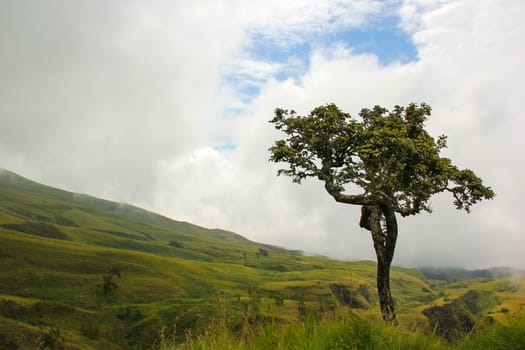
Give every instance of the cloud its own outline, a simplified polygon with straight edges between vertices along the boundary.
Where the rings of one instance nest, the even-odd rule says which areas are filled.
[[[238,2],[234,5],[233,17],[237,19],[249,38],[225,67],[224,83],[240,98],[231,102],[233,107],[243,109],[259,93],[262,86],[271,79],[299,78],[308,69],[311,46],[342,39],[337,37],[341,33],[358,29],[369,28],[394,15],[397,1],[343,0],[324,1],[317,3],[309,1],[297,0],[284,2],[271,0],[265,1]]]
[[[140,2],[93,2],[80,6],[69,2],[53,1],[45,4],[37,3],[3,2],[0,21],[0,38],[1,102],[0,155],[39,180],[128,201],[146,198],[152,189],[150,185],[156,161],[178,152],[183,152],[208,142],[212,131],[206,118],[213,120],[222,108],[220,95],[217,90],[221,75],[221,62],[242,42],[242,34],[220,18],[219,14],[202,12],[202,3],[195,3],[193,9],[172,2],[152,2],[146,5]],[[215,21],[212,29],[202,29],[208,18]]]
[[[195,1],[189,2],[91,1],[83,4],[62,1],[34,2],[5,1],[0,6],[0,140],[1,166],[51,185],[142,206],[180,220],[233,230],[257,241],[348,259],[375,259],[369,233],[358,228],[359,208],[334,203],[315,179],[298,186],[285,177],[276,178],[277,165],[268,163],[268,147],[281,136],[268,122],[277,106],[304,113],[321,104],[333,102],[354,116],[363,107],[426,101],[434,108],[428,127],[433,135],[449,134],[449,148],[445,153],[461,167],[471,168],[496,190],[496,200],[479,204],[470,215],[455,211],[447,194],[434,198],[434,214],[399,220],[401,229],[395,263],[407,265],[429,264],[483,267],[494,265],[525,266],[519,250],[525,243],[522,231],[524,160],[518,154],[525,144],[518,131],[525,129],[519,106],[525,94],[521,59],[524,55],[524,7],[521,1],[507,1],[504,6],[493,1],[319,1]],[[385,16],[400,15],[399,29],[407,32],[417,49],[418,61],[383,64],[381,58],[369,53],[355,52],[351,43],[316,40],[317,36],[373,26]],[[281,47],[279,57],[273,52],[262,55],[261,50]]]
[[[269,0],[265,1],[239,2],[241,13],[250,33],[257,39],[270,40],[286,46],[302,41],[307,37],[336,32],[365,25],[379,16],[387,16],[393,12],[396,1],[354,0],[339,0],[316,2],[297,0],[288,1],[284,3],[278,0]]]

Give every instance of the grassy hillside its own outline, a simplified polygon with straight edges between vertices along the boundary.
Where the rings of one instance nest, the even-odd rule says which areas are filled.
[[[116,228],[125,228],[131,225],[125,232],[136,231],[135,239],[142,240],[149,238],[146,231],[152,227],[156,229],[153,233],[153,238],[160,239],[167,236],[157,229],[169,230],[170,234],[174,231],[211,238],[217,238],[231,242],[247,245],[262,246],[252,242],[237,234],[219,229],[208,229],[188,223],[174,220],[142,209],[131,205],[104,200],[82,194],[72,193],[33,182],[7,170],[0,168],[0,189],[2,193],[2,211],[0,219],[13,219],[49,222],[64,226],[75,226],[86,227],[109,231]]]
[[[228,325],[232,330],[241,329],[247,324],[287,324],[314,314],[316,319],[332,318],[344,309],[365,318],[379,314],[375,286],[375,262],[345,262],[316,257],[308,257],[295,252],[256,243],[228,231],[209,229],[170,219],[135,207],[68,192],[38,184],[7,171],[0,172],[0,348],[34,349],[39,342],[41,348],[100,349],[151,348],[163,327],[177,326],[177,343],[185,339],[185,330],[200,331],[228,314]],[[510,278],[464,280],[454,283],[437,279],[427,279],[419,270],[394,268],[392,275],[392,291],[397,303],[400,322],[423,331],[435,329],[447,340],[456,341],[456,331],[466,333],[488,316],[497,321],[517,312],[525,302],[525,284],[523,278]]]

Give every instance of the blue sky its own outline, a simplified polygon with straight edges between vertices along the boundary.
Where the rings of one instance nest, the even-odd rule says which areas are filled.
[[[361,29],[354,29],[342,32],[329,36],[330,42],[341,42],[352,48],[352,51],[356,54],[373,54],[377,56],[382,65],[387,65],[393,62],[407,63],[417,60],[417,50],[410,35],[399,28],[399,17],[388,17],[373,25],[368,25]]]
[[[351,49],[353,54],[374,54],[382,65],[388,65],[392,63],[406,64],[417,60],[417,51],[410,34],[401,29],[399,14],[387,16],[374,18],[370,23],[366,23],[360,26],[348,26],[335,31],[317,32],[307,32],[303,35],[295,35],[293,40],[282,41],[280,37],[272,37],[256,31],[250,34],[250,39],[241,52],[242,57],[255,62],[266,63],[276,67],[270,74],[257,77],[259,72],[248,71],[240,73],[235,70],[223,77],[223,81],[233,87],[243,102],[248,103],[259,94],[261,85],[265,83],[269,77],[281,81],[288,79],[299,80],[310,67],[310,58],[313,50],[320,48],[332,47],[339,44]],[[242,109],[228,109],[224,114],[229,116],[242,113]]]

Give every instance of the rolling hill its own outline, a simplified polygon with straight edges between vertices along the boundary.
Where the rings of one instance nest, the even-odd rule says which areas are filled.
[[[224,314],[226,309],[234,324],[250,316],[259,321],[290,322],[301,318],[304,313],[329,314],[342,307],[360,314],[373,315],[379,313],[375,287],[375,263],[370,261],[346,262],[302,255],[298,252],[253,242],[237,234],[219,229],[210,229],[172,219],[132,206],[65,191],[33,182],[4,169],[0,174],[0,342],[0,348],[34,349],[37,342],[50,348],[81,349],[105,349],[150,348],[162,327],[176,325],[182,340],[185,330],[198,329]],[[470,327],[488,315],[495,320],[525,305],[525,283],[523,278],[504,277],[464,280],[455,283],[435,276],[427,277],[417,269],[396,268],[392,271],[392,286],[401,322],[439,331],[445,337],[452,339],[452,328]],[[458,324],[457,317],[470,320],[467,324]]]

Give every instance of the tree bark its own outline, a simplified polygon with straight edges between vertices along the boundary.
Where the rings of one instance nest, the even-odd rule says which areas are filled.
[[[386,322],[394,322],[396,318],[394,301],[391,294],[390,285],[390,268],[394,253],[397,236],[397,222],[393,208],[387,204],[368,206],[362,208],[361,226],[371,231],[373,241],[377,259],[377,284],[378,294],[382,316]]]
[[[389,323],[394,322],[396,318],[394,301],[391,294],[390,285],[390,264],[380,260],[378,260],[377,271],[377,282],[378,294],[380,305],[381,311],[384,321]]]

